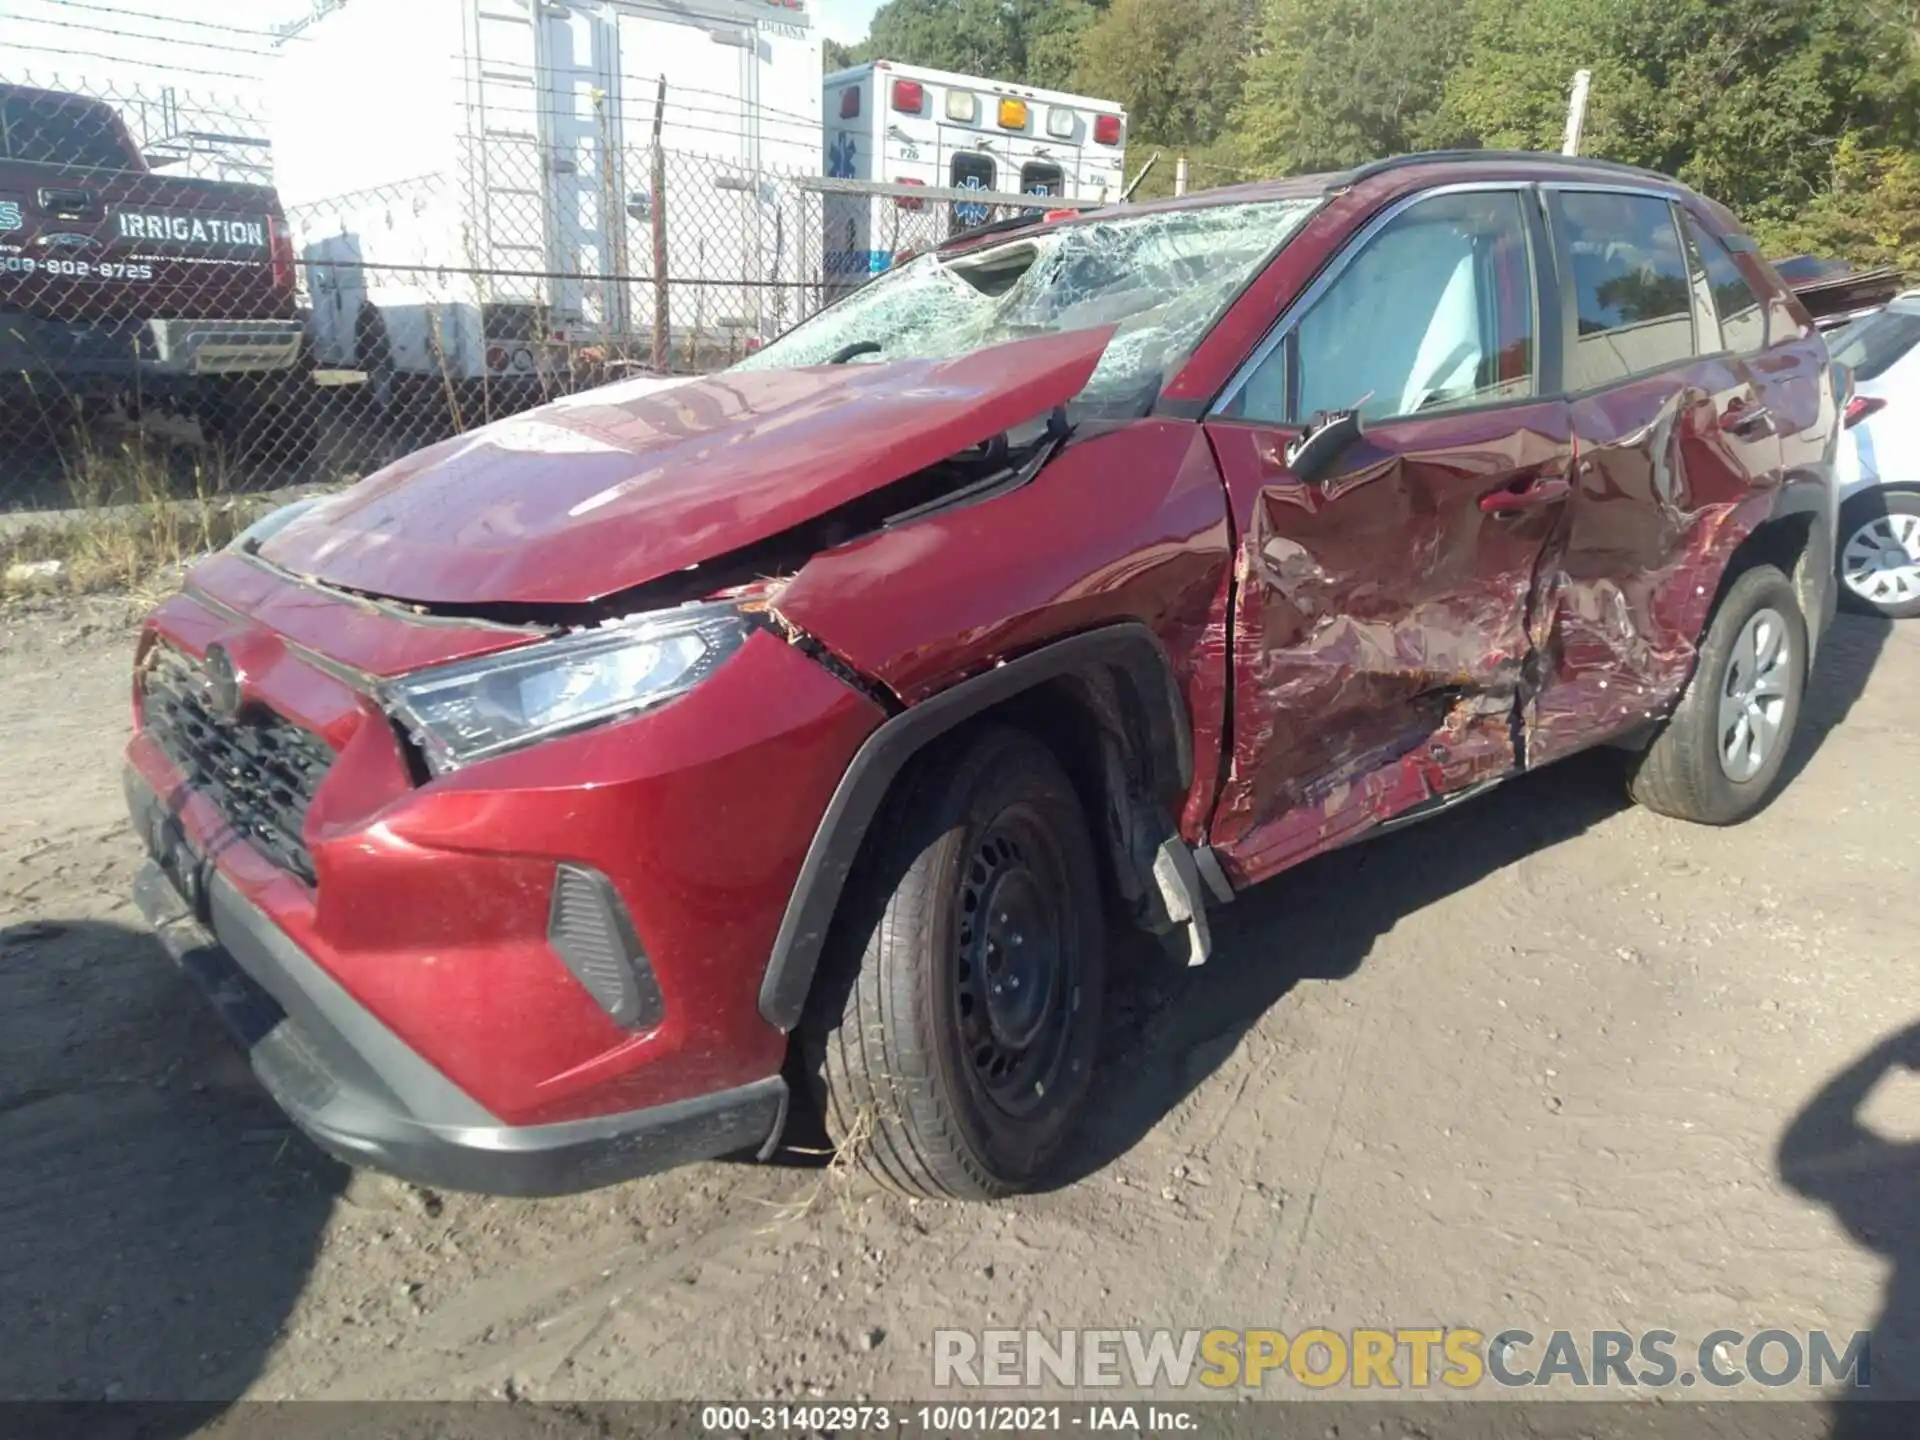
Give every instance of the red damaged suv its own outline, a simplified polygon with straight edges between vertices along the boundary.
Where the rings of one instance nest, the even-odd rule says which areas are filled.
[[[1656,174],[1590,161],[1480,153],[1433,155],[975,234],[899,267],[724,373],[612,385],[434,446],[334,497],[285,509],[201,566],[149,620],[138,653],[128,799],[152,853],[138,898],[174,957],[206,984],[287,1114],[334,1155],[436,1186],[553,1194],[780,1141],[793,1073],[811,1077],[833,1136],[891,1186],[932,1196],[996,1197],[1037,1180],[1086,1099],[1106,983],[1102,932],[1115,917],[1161,935],[1187,964],[1208,958],[1208,908],[1300,861],[1595,744],[1629,751],[1632,794],[1660,813],[1717,825],[1750,815],[1776,786],[1833,597],[1833,453],[1845,383],[1807,315],[1727,211]]]

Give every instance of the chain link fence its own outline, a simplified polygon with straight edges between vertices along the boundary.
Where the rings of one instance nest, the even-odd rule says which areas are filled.
[[[633,375],[702,372],[728,365],[913,252],[1057,200],[822,177],[816,123],[777,116],[778,144],[741,143],[759,130],[706,94],[659,80],[617,112],[597,92],[557,113],[500,105],[456,117],[441,162],[405,179],[355,184],[361,173],[391,175],[393,156],[335,145],[318,168],[270,124],[264,101],[0,72],[0,448],[0,511],[46,511],[130,498],[129,489],[192,493],[246,491],[354,478],[419,448],[563,394]]]

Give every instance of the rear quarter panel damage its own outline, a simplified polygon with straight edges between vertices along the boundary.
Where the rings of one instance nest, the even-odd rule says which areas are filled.
[[[1761,357],[1774,383],[1763,380],[1778,431],[1759,446],[1730,436],[1719,427],[1722,400],[1741,386],[1731,361],[1708,358],[1690,369],[1683,387],[1660,375],[1573,401],[1574,430],[1581,446],[1573,498],[1543,565],[1534,638],[1541,655],[1542,684],[1526,713],[1526,759],[1530,769],[1665,717],[1689,683],[1713,606],[1740,547],[1769,521],[1804,510],[1830,510],[1825,451],[1834,416],[1831,401],[1823,402],[1817,336]]]

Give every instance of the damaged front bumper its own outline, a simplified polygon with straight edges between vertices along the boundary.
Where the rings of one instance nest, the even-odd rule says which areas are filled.
[[[777,1128],[787,1036],[758,1013],[757,995],[809,842],[840,773],[884,713],[784,640],[759,627],[695,689],[653,709],[428,776],[408,763],[407,742],[379,701],[390,679],[520,639],[511,628],[395,614],[221,556],[209,562],[150,619],[136,666],[135,733],[128,748],[130,812],[158,867],[141,879],[141,905],[174,956],[203,982],[246,1046],[263,1081],[300,1126],[341,1158],[443,1186],[517,1195],[581,1189],[696,1158],[765,1146]]]
[[[155,853],[134,882],[136,904],[173,960],[199,984],[249,1058],[259,1080],[292,1121],[320,1146],[350,1165],[371,1167],[426,1186],[501,1195],[534,1196],[574,1193],[699,1160],[745,1151],[771,1152],[784,1123],[788,1091],[779,1076],[688,1100],[565,1122],[516,1126],[503,1123],[406,1044],[202,858],[144,780],[130,769],[125,786],[134,823]],[[206,925],[180,891],[200,887]]]

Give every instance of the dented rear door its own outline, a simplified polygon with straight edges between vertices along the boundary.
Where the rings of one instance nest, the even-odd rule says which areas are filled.
[[[1566,381],[1578,455],[1567,528],[1556,560],[1539,698],[1527,718],[1529,764],[1540,765],[1659,718],[1691,676],[1700,626],[1727,552],[1739,538],[1732,524],[1743,501],[1780,483],[1780,423],[1748,362],[1752,331],[1765,322],[1729,305],[1724,338],[1710,276],[1697,274],[1679,214],[1665,194],[1625,187],[1568,184],[1549,187],[1549,204],[1566,291]]]
[[[1236,519],[1238,548],[1232,631],[1231,757],[1209,837],[1242,879],[1259,879],[1420,803],[1508,773],[1522,763],[1520,717],[1531,689],[1542,566],[1564,524],[1571,465],[1570,415],[1551,376],[1544,376],[1538,251],[1545,243],[1531,191],[1522,186],[1478,186],[1414,197],[1373,220],[1293,307],[1236,378],[1208,425]],[[1368,420],[1364,437],[1322,478],[1304,482],[1289,469],[1286,447],[1316,410],[1358,405]]]

